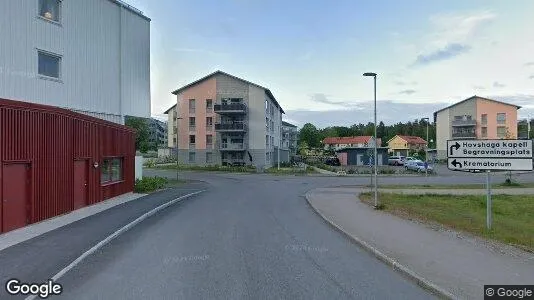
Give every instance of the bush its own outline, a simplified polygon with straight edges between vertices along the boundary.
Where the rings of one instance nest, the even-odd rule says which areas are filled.
[[[382,169],[377,171],[379,172],[377,173],[382,174],[394,174],[397,172],[393,169]]]
[[[154,176],[156,177],[143,177],[143,179],[137,179],[135,183],[134,190],[137,193],[144,193],[151,192],[164,188],[168,181],[166,178],[162,177]]]

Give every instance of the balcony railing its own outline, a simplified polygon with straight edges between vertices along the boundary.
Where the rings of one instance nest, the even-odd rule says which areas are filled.
[[[242,103],[234,103],[232,104],[215,104],[214,106],[214,110],[215,112],[220,114],[229,113],[246,113],[247,109],[246,105]]]
[[[223,164],[224,164],[237,165],[235,164],[243,165],[245,164],[245,160],[243,159],[234,158],[232,159],[223,159],[221,160]]]
[[[189,149],[191,150],[196,149],[196,144],[194,143],[189,143]]]
[[[209,149],[207,150],[212,149],[213,149],[213,143],[207,143],[206,145],[206,149]]]
[[[244,150],[245,150],[247,146],[246,143],[220,143],[219,146],[219,150],[237,151]]]
[[[452,126],[476,126],[477,123],[476,120],[453,120],[452,122]]]
[[[243,123],[218,123],[216,124],[215,125],[215,130],[218,131],[246,131],[246,125]]]
[[[474,132],[453,132],[452,134],[452,138],[476,138],[476,133]]]
[[[195,131],[196,130],[196,126],[194,125],[190,125],[189,127],[189,131]]]

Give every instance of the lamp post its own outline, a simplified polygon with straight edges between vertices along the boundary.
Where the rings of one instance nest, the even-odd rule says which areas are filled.
[[[368,72],[363,74],[363,76],[368,77],[373,77],[374,81],[374,208],[378,210],[378,199],[377,178],[377,118],[376,97],[376,86],[377,74]]]
[[[179,139],[178,124],[178,120],[179,120],[183,119],[181,117],[177,117],[175,121],[176,135],[176,173],[176,180],[179,180],[179,154],[178,143]]]
[[[425,176],[428,176],[428,155],[429,131],[429,120],[431,120],[427,117],[422,119],[425,120],[426,120],[426,140],[427,144],[425,150],[425,157],[426,165],[427,167],[425,169]]]

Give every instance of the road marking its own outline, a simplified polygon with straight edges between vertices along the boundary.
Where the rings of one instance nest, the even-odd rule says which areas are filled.
[[[79,264],[86,258],[110,242],[117,237],[122,234],[149,217],[154,215],[158,212],[182,200],[201,193],[207,190],[202,190],[192,193],[190,193],[170,201],[159,206],[142,215],[133,221],[127,224],[107,237],[85,252],[75,260],[52,277],[51,280],[55,282],[63,276],[68,272]],[[25,298],[25,300],[33,300],[37,298],[37,295],[32,295]]]

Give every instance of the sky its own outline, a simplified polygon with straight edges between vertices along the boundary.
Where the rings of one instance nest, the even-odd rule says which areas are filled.
[[[519,112],[520,117],[534,117],[534,0],[460,0],[438,1],[412,0],[397,1],[391,0],[286,1],[278,0],[156,0],[126,0],[151,18],[151,68],[152,116],[164,118],[163,112],[174,104],[177,99],[170,92],[218,69],[269,88],[287,113],[283,118],[299,126],[310,122],[321,128],[328,126],[373,122],[373,78],[361,76],[365,72],[377,72],[377,119],[388,124],[432,116],[434,111],[474,95],[500,100],[522,106]]]

